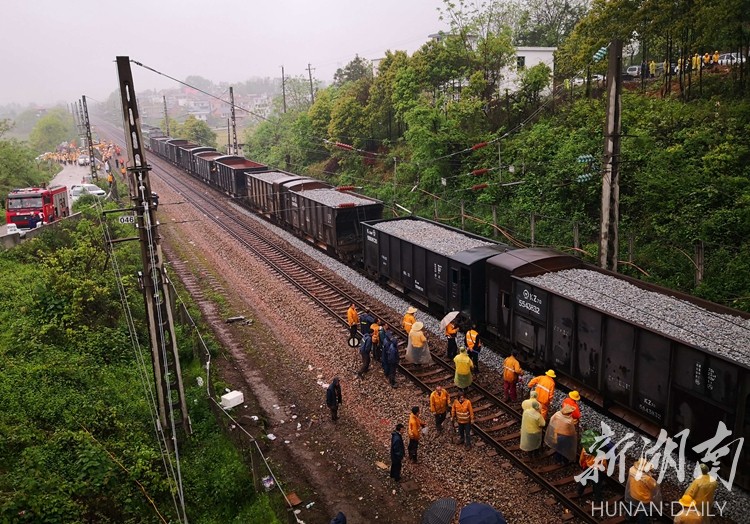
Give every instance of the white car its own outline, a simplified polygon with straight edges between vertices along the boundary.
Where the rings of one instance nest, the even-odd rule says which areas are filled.
[[[85,183],[81,184],[72,185],[70,189],[71,201],[74,202],[83,195],[90,194],[100,197],[104,197],[107,193],[102,189],[98,186],[94,184]]]
[[[80,166],[84,166],[89,164],[89,156],[87,155],[79,155],[78,160],[78,165]]]
[[[636,65],[632,65],[627,68],[626,73],[631,77],[636,78],[640,77],[641,73],[641,66]]]
[[[718,61],[719,65],[724,65],[731,66],[741,61],[741,56],[739,53],[727,53],[725,54],[721,54]]]

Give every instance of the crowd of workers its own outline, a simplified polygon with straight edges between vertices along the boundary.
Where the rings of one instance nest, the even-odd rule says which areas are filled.
[[[552,450],[555,462],[565,465],[577,462],[586,474],[578,487],[578,496],[582,497],[588,484],[592,485],[593,501],[601,502],[607,466],[606,453],[612,445],[600,439],[597,430],[581,428],[580,393],[574,390],[562,401],[560,409],[549,415],[555,392],[555,371],[551,369],[529,381],[530,396],[521,402],[522,416],[519,449],[533,457],[539,455],[543,444]],[[444,387],[438,384],[429,396],[429,406],[437,433],[442,433],[445,420],[449,415],[460,444],[471,450],[471,429],[474,422],[474,407],[465,392],[478,372],[479,354],[483,346],[475,325],[468,329],[464,338],[465,345],[458,345],[457,338],[459,330],[456,320],[445,323],[444,334],[447,340],[446,354],[455,364],[454,383],[458,389],[454,400]],[[385,375],[392,387],[396,387],[395,375],[400,359],[398,349],[399,339],[386,324],[367,314],[360,316],[352,303],[347,312],[351,339],[357,339],[359,329],[362,333],[358,348],[361,364],[356,376],[361,380],[369,370],[372,358],[381,362]],[[418,462],[419,441],[427,431],[427,423],[420,415],[420,406],[413,406],[410,413],[407,430],[408,446],[404,443],[402,423],[397,424],[391,434],[390,451],[391,466],[390,477],[399,483],[403,461],[406,456],[414,463]],[[710,476],[706,465],[701,464],[702,475],[693,482],[679,501],[682,508],[674,522],[686,524],[708,521],[717,485],[716,479]],[[630,468],[624,498],[631,508],[645,507],[661,502],[660,487],[652,475],[653,464],[642,457]],[[408,337],[405,360],[418,366],[431,363],[432,359],[423,324],[415,319],[416,308],[408,307],[401,324]],[[517,402],[519,381],[524,372],[514,350],[502,363],[503,383],[502,391],[505,401]],[[338,409],[342,402],[340,379],[335,377],[327,390],[326,402],[334,422],[338,419]],[[648,512],[635,509],[632,513],[640,524],[649,522]]]

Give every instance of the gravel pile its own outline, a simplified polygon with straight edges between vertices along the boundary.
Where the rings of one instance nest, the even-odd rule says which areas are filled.
[[[373,228],[400,239],[406,240],[433,252],[447,256],[463,251],[482,246],[493,245],[492,242],[480,240],[449,229],[443,228],[429,222],[407,218],[400,220],[391,220],[372,225]]]
[[[666,295],[642,289],[625,281],[591,270],[573,269],[549,273],[525,279],[529,283],[545,287],[565,296],[683,341],[722,355],[750,367],[750,320],[735,316],[710,312],[692,303]]]
[[[285,173],[277,171],[265,171],[258,173],[247,173],[247,176],[250,177],[259,179],[265,182],[273,183],[279,180],[290,178],[294,177],[296,175],[290,175],[289,173]]]
[[[372,205],[373,201],[356,195],[355,193],[343,192],[332,189],[314,189],[310,190],[300,191],[299,194],[304,197],[328,207],[337,207],[343,204],[354,204],[355,206]]]

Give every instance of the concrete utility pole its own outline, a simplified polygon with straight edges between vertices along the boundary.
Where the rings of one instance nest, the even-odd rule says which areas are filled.
[[[166,136],[170,136],[169,125],[169,119],[168,115],[166,98],[164,95],[163,98],[164,115],[165,121],[165,132]]]
[[[621,127],[621,103],[622,82],[621,73],[622,51],[622,40],[614,39],[609,47],[607,89],[607,113],[605,127],[604,169],[602,185],[601,225],[600,232],[599,263],[602,268],[617,272],[618,250],[619,190]]]
[[[284,66],[281,66],[282,76],[282,94],[283,108],[283,112],[286,113],[287,111],[286,95],[285,88],[285,77]]]
[[[236,125],[235,108],[233,92],[233,87],[230,86],[229,90],[230,100],[231,121],[232,133],[233,154],[236,155],[238,154],[238,144],[236,130]]]
[[[311,98],[311,104],[314,104],[315,99],[314,98],[314,90],[313,86],[312,73],[311,65],[309,62],[307,70],[309,75],[310,90]]]
[[[143,271],[139,276],[147,312],[160,427],[173,447],[177,445],[177,428],[181,426],[185,434],[191,434],[190,422],[186,405],[177,345],[171,308],[169,281],[164,271],[158,226],[153,205],[148,173],[149,169],[144,154],[142,133],[130,66],[128,57],[116,57],[121,96],[123,119],[128,155],[134,166],[128,169],[130,195],[136,215],[138,233],[140,242]]]
[[[84,138],[85,140],[85,127],[83,121],[83,112],[82,103],[80,99],[79,99],[77,103],[78,119],[80,123],[80,134],[83,140]]]
[[[91,174],[93,180],[98,180],[98,172],[95,164],[96,160],[94,154],[93,143],[87,107],[86,98],[83,94],[82,101],[84,123],[89,154],[89,163]]]

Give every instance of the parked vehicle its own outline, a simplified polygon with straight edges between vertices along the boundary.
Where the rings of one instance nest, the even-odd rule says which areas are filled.
[[[629,66],[626,70],[626,74],[631,77],[636,78],[640,78],[641,74],[641,66],[637,65],[631,65],[633,66]]]
[[[718,63],[721,65],[732,66],[739,63],[745,63],[740,53],[726,53],[720,55]]]
[[[75,202],[82,196],[89,194],[99,197],[102,197],[106,195],[106,191],[105,191],[95,184],[87,183],[72,185],[70,190],[71,198],[71,202]]]
[[[33,188],[15,189],[9,193],[6,202],[6,223],[13,223],[19,228],[28,229],[35,226],[39,220],[47,223],[69,215],[68,191],[66,186],[54,186],[47,188]]]

